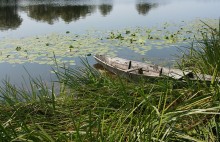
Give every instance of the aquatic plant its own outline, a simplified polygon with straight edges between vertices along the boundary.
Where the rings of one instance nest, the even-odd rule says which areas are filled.
[[[0,109],[2,113],[0,115],[0,138],[4,141],[105,141],[198,141],[219,140],[219,123],[218,119],[220,103],[216,96],[219,96],[220,86],[211,87],[195,82],[180,83],[173,80],[164,79],[153,82],[131,82],[118,77],[99,72],[88,64],[87,60],[82,60],[83,66],[74,69],[66,66],[62,66],[55,69],[60,85],[60,90],[59,95],[55,95],[54,87],[52,85],[52,90],[48,89],[41,80],[30,79],[30,89],[22,88],[17,88],[6,81],[4,86],[0,87]]]
[[[56,73],[60,89],[57,91],[54,84],[49,89],[41,79],[33,79],[32,77],[28,83],[24,84],[22,88],[18,88],[6,81],[0,88],[0,139],[3,141],[97,141],[178,141],[219,141],[220,137],[220,87],[218,83],[208,84],[203,82],[186,80],[186,82],[180,82],[173,80],[166,79],[162,80],[132,82],[116,76],[109,76],[109,74],[101,73],[97,70],[89,65],[87,60],[82,60],[83,66],[76,68],[72,68],[66,65],[60,66],[59,62],[55,62],[58,67],[53,70]],[[196,63],[192,64],[195,59],[200,59],[200,63],[204,65],[211,60],[204,58],[207,53],[200,50],[189,50],[197,56],[186,62],[180,67],[190,67],[188,62],[202,72],[206,72],[206,70],[200,67]],[[216,36],[214,32],[208,33],[204,37],[204,43],[214,43],[206,39],[214,39],[209,37]],[[208,65],[211,67],[212,61]],[[216,67],[213,72],[217,72]],[[23,50],[22,46],[19,52]],[[211,72],[213,68],[209,68]]]
[[[0,63],[5,62],[13,64],[34,63],[42,64],[53,65],[53,53],[55,53],[57,57],[57,62],[65,62],[66,64],[75,65],[74,60],[79,57],[89,54],[97,54],[95,53],[105,54],[107,53],[112,56],[115,56],[122,53],[124,50],[128,54],[132,56],[135,54],[140,55],[141,59],[142,58],[146,57],[147,53],[153,49],[158,50],[166,48],[171,48],[186,44],[187,42],[191,42],[191,37],[194,35],[198,35],[198,30],[205,31],[205,29],[200,28],[197,20],[189,22],[182,22],[179,24],[175,24],[165,23],[158,26],[152,27],[139,27],[127,28],[118,30],[106,31],[89,31],[84,34],[79,35],[68,31],[66,31],[62,34],[54,33],[47,33],[49,34],[22,38],[23,39],[9,39],[7,38],[0,40]],[[214,19],[203,19],[211,24],[217,21]],[[140,58],[137,60],[141,60]]]
[[[187,67],[197,72],[214,75],[215,77],[220,75],[220,49],[220,20],[219,23],[219,27],[212,27],[204,22],[202,21],[200,21],[204,24],[206,31],[200,31],[201,37],[203,38],[197,38],[195,35],[195,39],[190,48],[188,48],[184,54],[182,59],[182,63],[183,67]]]

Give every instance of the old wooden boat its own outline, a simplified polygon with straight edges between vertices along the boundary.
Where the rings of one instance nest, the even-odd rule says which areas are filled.
[[[191,71],[183,71],[179,69],[175,69],[163,67],[157,65],[144,63],[136,61],[129,60],[117,57],[111,57],[103,55],[95,55],[94,57],[97,62],[101,65],[107,70],[111,72],[120,76],[135,80],[142,78],[144,79],[157,78],[164,78],[166,77],[171,78],[177,80],[187,80],[185,79],[194,80],[209,81],[209,83],[212,79],[212,76],[208,75],[200,74],[195,74]]]

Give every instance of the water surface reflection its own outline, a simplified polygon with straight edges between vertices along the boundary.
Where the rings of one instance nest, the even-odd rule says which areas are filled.
[[[113,7],[112,5],[107,4],[103,4],[98,6],[100,13],[104,16],[106,16],[112,11]]]
[[[86,35],[90,36],[88,30],[97,32],[95,36],[100,36],[99,33],[107,33],[112,31],[116,31],[127,28],[130,29],[139,27],[142,28],[162,27],[165,23],[179,23],[183,24],[182,21],[186,22],[186,23],[197,18],[207,18],[218,19],[220,11],[220,0],[136,0],[55,0],[0,0],[0,41],[2,41],[0,47],[0,56],[2,61],[3,57],[10,57],[14,60],[19,60],[16,55],[13,57],[6,54],[6,50],[11,47],[6,45],[12,43],[16,45],[12,47],[12,53],[17,52],[16,47],[18,46],[22,49],[26,49],[25,44],[30,43],[28,47],[30,49],[34,47],[33,51],[40,50],[39,46],[34,46],[36,42],[37,36],[46,38],[46,36],[55,34],[60,35]],[[139,60],[142,58],[155,58],[160,57],[164,59],[169,57],[174,52],[173,47],[165,49],[160,49],[153,47],[145,54],[140,56],[138,53],[123,47],[120,51],[113,47],[117,56],[124,57],[124,58],[131,57],[131,59]],[[13,82],[19,82],[21,77],[19,76],[27,74],[22,72],[24,64],[19,64],[11,65],[6,59],[5,63],[0,63],[0,80],[4,79],[7,74],[12,78]],[[40,76],[47,80],[51,80],[48,78],[51,69],[48,62],[43,65],[35,63],[36,64],[28,63],[24,65],[30,68],[30,73],[36,73],[32,76]],[[42,42],[42,49],[49,49],[52,45],[57,46],[64,41],[53,38],[50,44]],[[96,43],[94,47],[89,44],[88,46],[95,49],[99,43]],[[102,48],[96,50],[104,50],[105,46],[101,46]],[[86,49],[81,48],[76,50],[83,51]],[[157,47],[161,47],[165,45],[157,45]],[[88,38],[82,42],[87,42]],[[49,53],[53,53],[52,48]],[[74,38],[70,39],[72,43]],[[114,46],[112,43],[108,46]],[[136,49],[141,52],[142,49]],[[67,53],[62,56],[66,57]],[[58,52],[61,53],[60,49]]]
[[[143,15],[147,15],[149,11],[153,8],[155,8],[159,6],[159,4],[157,3],[153,3],[145,2],[141,0],[138,0],[136,6],[136,8],[139,14]]]
[[[59,21],[59,20],[63,21],[67,23],[81,19],[91,15],[92,14],[97,12],[97,10],[100,12],[103,17],[105,17],[111,13],[113,9],[114,4],[112,0],[102,1],[97,2],[91,1],[78,1],[74,0],[62,1],[63,0],[57,1],[40,1],[24,0],[19,1],[3,0],[2,2],[1,0],[0,13],[0,30],[16,29],[17,28],[21,25],[23,20],[22,19],[19,15],[19,12],[24,12],[26,13],[28,17],[32,18],[34,20],[41,22],[45,22],[49,24],[54,24],[54,23]],[[151,3],[146,2],[148,1],[143,1],[137,0],[136,3],[136,8],[138,13],[144,15],[146,15],[152,8],[156,8],[159,4]]]
[[[13,1],[3,0],[4,1],[0,1],[0,30],[16,29],[17,28],[21,25],[22,21],[21,17],[19,16],[18,11],[17,1]]]
[[[52,24],[60,18],[64,21],[68,23],[74,21],[76,21],[81,18],[85,18],[86,16],[91,14],[91,13],[95,12],[96,6],[79,5],[75,6],[62,6],[44,5],[36,5],[32,6],[28,6],[27,8],[28,12],[28,16],[38,21],[48,22],[46,23],[51,24]]]
[[[88,16],[95,15],[91,17],[94,20],[100,17],[96,14],[99,12],[103,18],[115,12],[112,8],[120,6],[118,11],[117,7],[117,14],[114,14],[113,20],[109,18],[112,22],[120,21],[120,19],[117,19],[117,15],[123,14],[124,18],[127,19],[128,13],[132,19],[123,21],[128,22],[131,20],[135,20],[135,22],[139,24],[143,20],[143,16],[137,22],[135,12],[140,15],[147,16],[152,9],[159,8],[153,16],[158,20],[158,11],[161,17],[167,16],[168,17],[174,17],[173,14],[176,16],[184,16],[188,15],[193,16],[203,15],[204,16],[209,15],[214,11],[219,12],[213,9],[220,3],[218,0],[213,0],[208,2],[204,0],[194,0],[190,1],[188,0],[184,1],[178,0],[122,0],[118,1],[108,0],[55,0],[57,1],[49,0],[18,0],[0,0],[0,31],[12,29],[12,30],[16,30],[20,26],[27,20],[20,14],[24,14],[32,19],[32,20],[46,23],[50,25],[64,21],[67,24],[73,22],[75,22],[80,19],[84,19]],[[190,9],[188,10],[181,11],[181,8],[178,9],[179,6],[183,7],[187,7]],[[134,11],[130,5],[133,5],[136,11]],[[204,10],[204,14],[202,8],[207,5]],[[131,25],[134,24],[130,21]],[[151,15],[148,17],[152,17]],[[178,17],[175,18],[178,19]],[[123,23],[120,24],[123,25]]]

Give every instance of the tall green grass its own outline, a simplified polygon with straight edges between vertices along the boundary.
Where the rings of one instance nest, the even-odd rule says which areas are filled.
[[[211,139],[214,141],[218,139],[217,123],[219,124],[215,116],[219,114],[219,102],[215,97],[218,92],[214,91],[210,88],[199,87],[195,88],[190,88],[186,86],[182,88],[174,89],[175,81],[171,80],[165,80],[152,83],[140,82],[137,86],[137,83],[129,82],[120,78],[113,78],[99,73],[89,65],[79,71],[85,71],[78,77],[79,70],[64,67],[57,74],[59,81],[67,86],[62,96],[53,97],[50,91],[45,87],[41,81],[31,81],[32,86],[31,91],[26,91],[21,88],[16,88],[7,82],[1,89],[2,98],[1,103],[1,119],[0,134],[2,141],[97,141],[188,141],[208,141]],[[39,90],[39,86],[43,89],[42,94],[37,94]]]
[[[219,75],[220,71],[220,25],[220,19],[219,21],[219,26],[218,28],[214,27],[212,27],[203,22],[204,26],[206,26],[200,33],[202,38],[196,37],[192,45],[183,56],[181,65],[188,67],[193,70],[195,70],[202,73],[214,75],[216,74]]]
[[[82,60],[83,66],[74,69],[63,66],[59,67],[55,70],[60,87],[60,92],[54,92],[54,85],[51,86],[52,90],[47,87],[41,79],[34,80],[30,79],[29,83],[31,87],[27,90],[26,87],[18,88],[6,81],[0,89],[0,141],[75,141],[79,142],[92,141],[112,142],[119,141],[139,142],[146,141],[214,141],[220,141],[220,123],[219,119],[220,111],[220,88],[219,84],[209,85],[199,82],[188,81],[181,84],[181,83],[174,80],[164,79],[163,80],[132,82],[116,76],[110,76],[107,74],[99,72],[88,64],[87,60]],[[196,59],[205,65],[215,65],[211,62],[208,64],[203,62],[206,52],[201,52],[204,50],[197,50],[193,48],[192,53],[184,55],[189,57],[187,62],[183,62],[184,68],[188,67],[192,64],[195,70],[206,73],[215,72],[216,68],[209,68],[211,71],[205,71],[206,67],[201,67],[194,62]],[[206,44],[207,37],[204,36],[200,44]],[[212,60],[205,59],[208,62]]]

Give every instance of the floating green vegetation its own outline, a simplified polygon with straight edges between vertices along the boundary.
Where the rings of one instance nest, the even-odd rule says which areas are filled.
[[[160,142],[165,141],[175,141],[179,142],[188,141],[204,142],[207,141],[216,142],[220,140],[220,88],[218,78],[220,75],[219,43],[220,35],[220,29],[216,30],[207,25],[211,33],[206,33],[202,38],[195,42],[195,46],[188,48],[190,51],[182,57],[185,61],[179,63],[181,69],[193,67],[193,71],[198,71],[202,73],[209,73],[213,76],[211,83],[201,79],[192,81],[187,79],[183,81],[179,80],[173,80],[165,77],[156,79],[129,81],[116,76],[110,76],[105,73],[101,73],[90,65],[87,59],[81,59],[82,66],[74,68],[63,66],[57,66],[53,71],[57,77],[57,81],[52,83],[51,90],[41,78],[37,79],[30,78],[29,84],[25,82],[20,89],[6,80],[0,88],[0,137],[1,141],[78,141],[82,142],[87,141],[100,141],[104,142],[115,141],[139,142],[152,141]],[[57,92],[55,87],[57,82],[58,88]],[[23,45],[20,49],[19,52],[23,51]]]
[[[5,39],[0,41],[0,62],[7,62],[13,64],[22,64],[27,62],[34,63],[42,64],[46,64],[53,65],[53,57],[55,53],[58,62],[71,63],[71,65],[74,65],[74,58],[87,55],[94,54],[107,54],[111,56],[116,56],[118,52],[122,49],[127,49],[141,55],[145,55],[150,50],[154,48],[159,49],[166,48],[170,48],[174,46],[179,46],[190,42],[195,35],[199,35],[198,33],[204,32],[205,33],[208,29],[204,26],[200,26],[203,24],[199,20],[195,20],[190,22],[185,22],[183,21],[177,24],[167,23],[151,28],[142,27],[128,28],[112,31],[91,31],[85,34],[79,35],[73,34],[68,31],[64,34],[60,34],[54,33],[49,34],[40,36],[28,37],[20,39]],[[218,21],[217,19],[206,19],[202,21],[204,21],[213,27],[217,27]]]

